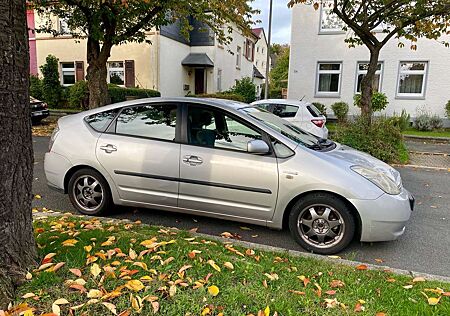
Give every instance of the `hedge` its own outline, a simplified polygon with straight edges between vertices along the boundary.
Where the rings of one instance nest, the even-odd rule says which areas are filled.
[[[126,97],[134,97],[138,99],[145,98],[160,97],[161,95],[159,91],[149,89],[133,88],[125,88],[113,85],[108,85],[108,91],[111,99],[111,103],[114,103],[126,101]]]
[[[243,96],[237,94],[227,93],[222,93],[218,92],[220,93],[205,94],[201,94],[197,95],[193,94],[185,95],[188,97],[207,98],[214,98],[232,100],[241,102],[245,102],[245,100]]]

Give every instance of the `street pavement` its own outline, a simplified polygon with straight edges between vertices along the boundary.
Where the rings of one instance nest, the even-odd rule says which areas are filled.
[[[398,168],[402,176],[404,186],[413,193],[416,198],[416,206],[404,235],[396,241],[373,243],[361,243],[355,240],[343,253],[339,254],[343,258],[377,264],[376,259],[383,259],[383,264],[391,267],[445,276],[450,276],[449,262],[450,254],[450,172],[409,168]],[[144,224],[159,225],[184,229],[198,228],[198,232],[214,235],[218,235],[226,231],[239,234],[243,240],[279,247],[302,251],[301,247],[294,242],[287,230],[279,231],[235,222],[147,209],[119,208],[106,216],[117,218],[126,218],[134,221],[140,219]],[[43,167],[44,154],[47,150],[48,142],[48,137],[33,137],[35,157],[33,193],[41,195],[43,199],[33,200],[33,207],[45,207],[52,210],[75,212],[67,196],[47,188]],[[240,229],[244,226],[252,230]]]

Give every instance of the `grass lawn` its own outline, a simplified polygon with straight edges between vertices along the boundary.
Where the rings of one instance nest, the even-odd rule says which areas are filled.
[[[188,232],[133,223],[101,222],[97,220],[65,216],[38,220],[33,224],[40,257],[40,267],[30,271],[29,281],[19,289],[19,293],[13,305],[22,312],[29,308],[34,308],[33,316],[51,312],[63,315],[134,315],[140,313],[144,315],[212,315],[357,315],[450,315],[450,284],[426,281],[379,270],[366,270],[367,266],[350,267],[312,259],[292,257],[281,254],[251,250],[232,245],[233,241],[222,243],[193,236]]]
[[[445,129],[433,131],[420,131],[410,128],[412,129],[408,129],[403,132],[404,135],[420,136],[439,137],[446,137],[450,138],[450,129]]]

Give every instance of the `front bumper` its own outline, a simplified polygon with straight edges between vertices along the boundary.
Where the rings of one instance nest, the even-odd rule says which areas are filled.
[[[360,215],[362,227],[361,228],[361,241],[366,242],[387,241],[396,239],[404,233],[406,225],[409,219],[414,206],[414,198],[404,187],[399,195],[394,195],[384,194],[374,200],[358,200],[354,199],[349,201],[356,207]]]

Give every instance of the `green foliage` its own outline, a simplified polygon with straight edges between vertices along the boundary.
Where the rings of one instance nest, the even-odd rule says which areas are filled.
[[[159,91],[149,89],[131,88],[125,88],[110,84],[108,87],[108,92],[112,103],[114,103],[126,101],[127,97],[134,97],[138,99],[145,98],[160,97],[161,95]]]
[[[332,109],[334,114],[338,120],[338,121],[342,122],[346,120],[346,117],[348,113],[349,109],[349,107],[347,103],[343,102],[337,102],[331,105],[331,107]]]
[[[381,111],[385,109],[389,103],[387,97],[384,93],[378,92],[374,92],[371,99],[372,103],[372,110],[375,112]],[[361,94],[355,94],[353,100],[354,98],[354,105],[358,107],[361,107]]]
[[[68,89],[68,99],[67,97],[69,107],[72,108],[80,108],[84,110],[85,110],[89,108],[89,93],[88,86],[86,81],[79,81],[69,88]]]
[[[245,77],[235,82],[237,83],[229,90],[229,93],[234,94],[236,94],[242,96],[245,102],[248,103],[254,102],[256,99],[256,87],[251,78],[249,77]]]
[[[40,67],[41,71],[43,75],[42,90],[42,96],[44,101],[51,107],[57,107],[61,100],[63,91],[60,83],[59,70],[59,61],[56,57],[52,55],[48,55],[46,59],[46,63]]]
[[[327,107],[323,104],[318,102],[314,102],[312,103],[325,117],[326,115]]]
[[[290,50],[289,48],[285,48],[277,59],[277,61],[275,67],[271,70],[270,75],[270,82],[274,89],[275,88],[285,88],[287,87],[287,83],[289,70],[289,58]]]
[[[447,118],[449,118],[450,120],[450,100],[449,100],[446,105],[445,108]]]
[[[189,97],[206,98],[214,98],[232,100],[241,102],[245,102],[245,100],[243,96],[236,94],[232,93],[220,92],[219,93],[207,94],[202,94],[198,95],[190,94],[185,96]]]
[[[282,97],[282,88],[278,87],[279,88],[271,88],[270,86],[269,93],[269,98],[274,99],[281,99]]]
[[[430,122],[431,122],[432,129],[435,130],[442,129],[443,127],[443,121],[439,116],[435,114],[436,115],[431,116]]]
[[[394,115],[390,118],[389,119],[393,125],[399,128],[402,132],[406,130],[406,129],[410,127],[410,115],[405,111],[407,110],[403,109],[399,117],[394,111]]]
[[[402,135],[399,127],[395,125],[392,121],[384,117],[376,118],[370,126],[367,121],[360,117],[358,117],[354,122],[340,123],[337,127],[333,137],[336,141],[367,153],[385,162],[401,162],[400,155],[404,156],[404,145]]]
[[[39,100],[42,100],[43,98],[43,81],[37,76],[31,75],[29,84],[30,82],[29,92],[30,96],[31,96]]]

